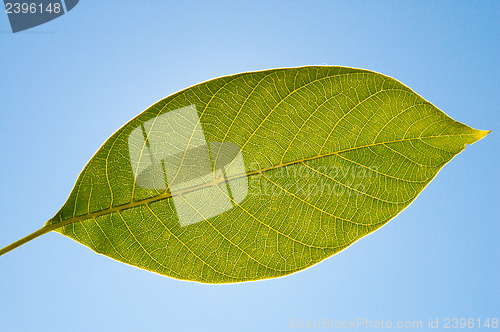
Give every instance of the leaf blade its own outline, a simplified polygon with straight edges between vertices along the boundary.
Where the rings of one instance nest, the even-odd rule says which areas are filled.
[[[337,67],[303,67],[241,74],[209,81],[177,93],[155,104],[123,127],[106,142],[86,166],[66,204],[47,225],[61,224],[59,231],[98,252],[132,265],[175,278],[215,283],[245,281],[281,276],[306,268],[334,254],[386,223],[411,203],[444,165],[463,149],[487,134],[456,122],[402,84],[388,77],[368,71]],[[161,115],[191,104],[196,105],[206,140],[210,142],[231,142],[241,147],[249,184],[249,196],[228,211],[186,228],[179,226],[171,192],[139,188],[134,184],[134,176],[125,144],[133,129]],[[211,186],[222,197],[232,198],[216,185],[204,183],[205,187]],[[353,172],[372,172],[370,177],[352,177]],[[312,189],[322,185],[322,195],[312,194]]]

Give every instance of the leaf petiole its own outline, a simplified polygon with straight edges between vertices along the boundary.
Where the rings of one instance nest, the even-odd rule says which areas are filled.
[[[52,225],[45,226],[34,232],[11,244],[1,249],[0,250],[0,256],[1,256],[34,239],[51,231],[60,227],[62,225],[54,224]]]

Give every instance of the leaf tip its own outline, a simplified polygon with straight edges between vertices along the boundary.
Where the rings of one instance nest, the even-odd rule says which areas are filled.
[[[477,140],[479,140],[487,136],[491,131],[492,130],[476,130],[476,136]]]
[[[468,127],[472,130],[470,131],[469,132],[469,139],[465,142],[464,147],[464,149],[467,145],[471,145],[482,139],[488,135],[491,131],[492,130],[481,130]]]

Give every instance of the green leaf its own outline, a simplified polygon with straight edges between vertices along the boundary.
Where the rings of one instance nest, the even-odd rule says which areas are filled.
[[[339,67],[324,66],[268,70],[222,77],[189,88],[159,101],[124,126],[108,139],[84,168],[64,206],[39,232],[55,230],[113,259],[170,277],[209,283],[227,283],[278,277],[304,269],[344,249],[362,237],[378,229],[410,204],[443,166],[464,148],[487,135],[487,131],[476,130],[455,121],[396,80],[370,71]]]

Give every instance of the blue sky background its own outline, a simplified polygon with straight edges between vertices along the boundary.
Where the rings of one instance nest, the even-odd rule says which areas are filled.
[[[393,321],[441,319],[448,317],[483,319],[500,316],[499,140],[499,115],[500,1],[469,1],[254,1],[246,3],[234,1],[110,1],[82,0],[71,12],[49,23],[21,33],[11,34],[6,13],[0,13],[0,154],[0,248],[41,227],[63,205],[84,165],[111,134],[154,102],[177,91],[206,80],[235,73],[281,67],[328,64],[370,69],[398,79],[455,119],[476,128],[494,130],[485,139],[468,148],[448,164],[412,205],[380,230],[360,240],[346,250],[302,272],[273,280],[226,285],[207,285],[175,280],[115,262],[57,233],[50,233],[0,257],[0,331],[287,331],[291,320],[357,319]]]

